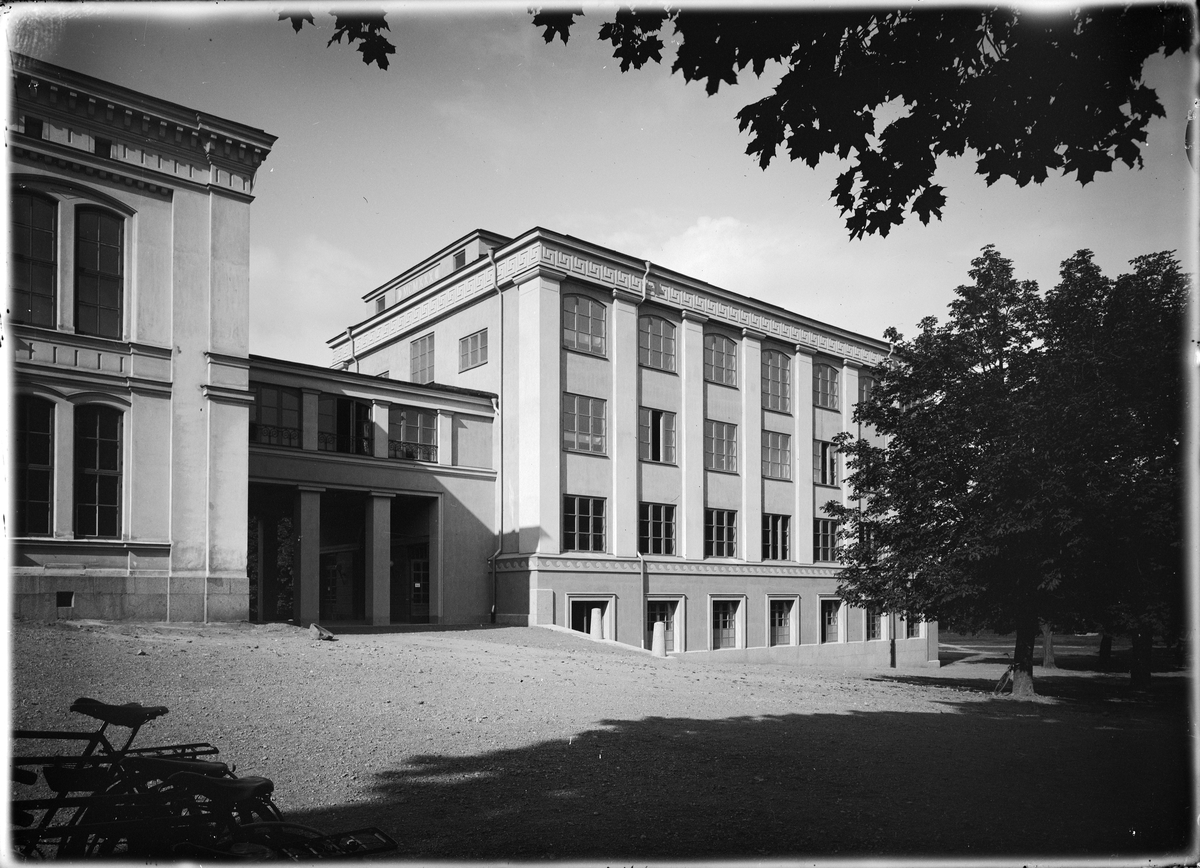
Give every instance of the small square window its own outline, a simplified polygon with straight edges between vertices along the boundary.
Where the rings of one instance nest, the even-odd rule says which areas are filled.
[[[465,267],[466,261],[466,250],[458,250],[453,257],[453,265],[454,271]]]
[[[58,591],[56,594],[56,606],[59,608],[74,608],[74,591]]]
[[[35,139],[39,139],[43,138],[43,121],[37,118],[26,116],[24,129],[25,135]]]
[[[111,159],[113,155],[113,143],[110,139],[99,137],[95,137],[94,142],[93,151],[95,155],[105,158]]]

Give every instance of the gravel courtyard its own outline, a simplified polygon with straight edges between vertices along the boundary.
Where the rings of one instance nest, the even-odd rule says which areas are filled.
[[[15,622],[12,626],[12,726],[86,729],[89,720],[66,712],[75,697],[166,705],[171,713],[143,729],[139,744],[210,740],[240,772],[273,778],[278,802],[290,818],[332,829],[376,824],[399,840],[401,857],[455,860],[653,861],[903,856],[1071,858],[1184,858],[1196,834],[1187,680],[1183,672],[1159,672],[1149,694],[1130,694],[1126,674],[1094,672],[1094,650],[1059,642],[1057,672],[1035,671],[1040,698],[1030,703],[992,698],[991,689],[1005,667],[996,646],[950,637],[941,668],[861,672],[836,669],[730,665],[687,657],[668,660],[563,632],[528,627],[347,633],[327,643],[289,625],[197,625]]]

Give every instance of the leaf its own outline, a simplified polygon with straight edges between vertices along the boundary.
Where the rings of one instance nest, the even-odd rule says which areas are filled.
[[[583,17],[584,13],[581,8],[561,8],[557,7],[550,11],[540,8],[531,8],[529,11],[532,16],[532,22],[534,26],[544,28],[543,39],[547,44],[551,43],[556,35],[561,37],[564,46],[568,43],[571,29],[576,16]]]
[[[326,46],[341,42],[344,35],[348,46],[359,40],[362,44],[358,48],[364,62],[368,65],[373,62],[377,64],[381,70],[387,70],[389,63],[386,55],[395,53],[395,46],[380,32],[389,29],[384,11],[353,13],[334,13],[334,31]]]
[[[301,10],[294,12],[280,12],[277,20],[281,21],[288,20],[292,25],[294,32],[298,33],[305,22],[316,26],[313,16],[310,12]]]

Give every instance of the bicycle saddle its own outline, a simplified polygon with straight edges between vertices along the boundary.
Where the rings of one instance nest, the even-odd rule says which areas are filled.
[[[169,785],[193,794],[202,796],[214,802],[228,806],[250,799],[269,795],[274,789],[274,783],[268,778],[256,776],[249,776],[241,778],[227,778],[211,777],[193,772],[183,771],[172,775],[166,782]]]
[[[122,705],[112,705],[88,698],[77,698],[70,707],[71,711],[89,716],[110,724],[131,728],[140,726],[148,721],[168,713],[168,708],[161,706],[143,706],[137,703],[130,703]]]

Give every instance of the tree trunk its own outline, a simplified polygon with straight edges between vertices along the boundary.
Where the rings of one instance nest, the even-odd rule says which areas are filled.
[[[1049,624],[1043,623],[1041,628],[1043,649],[1043,668],[1048,669],[1056,669],[1052,629]]]
[[[1102,633],[1100,638],[1099,657],[1099,665],[1102,670],[1107,670],[1111,664],[1111,659],[1113,639],[1112,635],[1108,633]]]
[[[1151,680],[1151,652],[1153,644],[1153,634],[1148,630],[1139,630],[1134,633],[1132,640],[1131,667],[1131,688],[1135,690],[1144,690],[1149,689]]]
[[[1016,642],[1014,652],[1012,698],[1028,698],[1036,695],[1033,678],[1034,647],[1039,630],[1037,619],[1029,619],[1016,629]]]

